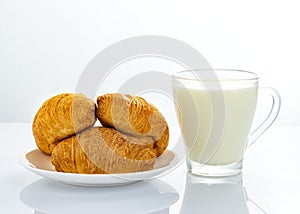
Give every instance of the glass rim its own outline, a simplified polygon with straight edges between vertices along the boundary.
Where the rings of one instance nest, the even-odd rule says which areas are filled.
[[[172,75],[173,78],[190,81],[199,81],[197,80],[213,82],[214,81],[224,81],[228,82],[233,81],[255,81],[259,80],[259,76],[256,73],[249,71],[238,69],[216,69],[210,68],[204,69],[193,69],[183,70],[176,73]],[[219,78],[217,74],[216,75],[217,79],[208,79],[210,78],[201,79],[200,76],[198,80],[197,77],[197,76],[192,77],[188,77],[180,76],[180,74],[193,72],[191,73],[195,75],[194,71],[215,71],[220,73],[221,72],[232,72],[245,75],[241,79],[241,77],[238,78],[234,77],[230,77],[225,79]]]

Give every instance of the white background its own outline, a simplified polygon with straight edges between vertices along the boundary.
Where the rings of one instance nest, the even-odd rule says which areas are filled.
[[[296,0],[254,0],[248,1],[234,0],[186,1],[166,0],[162,1],[120,0],[105,1],[93,0],[88,1],[28,0],[0,0],[0,121],[30,122],[36,111],[44,100],[58,93],[74,91],[80,74],[90,60],[104,48],[120,40],[139,35],[162,35],[176,38],[183,41],[196,48],[211,64],[215,68],[234,68],[248,70],[258,73],[261,79],[261,86],[272,86],[278,89],[282,97],[282,109],[276,125],[300,125],[300,113],[299,78],[300,65],[299,61],[300,39],[299,22],[300,18],[299,7]]]

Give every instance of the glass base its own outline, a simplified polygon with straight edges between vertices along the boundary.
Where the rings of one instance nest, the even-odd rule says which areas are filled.
[[[207,177],[219,177],[235,175],[240,173],[242,168],[242,161],[229,164],[225,165],[208,165],[200,164],[200,163],[189,160],[187,160],[187,168],[189,172],[195,175],[197,175]]]

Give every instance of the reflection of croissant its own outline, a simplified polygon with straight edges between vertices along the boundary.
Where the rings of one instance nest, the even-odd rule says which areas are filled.
[[[166,121],[160,112],[151,104],[146,102],[143,98],[136,96],[117,94],[107,94],[102,96],[99,96],[97,100],[98,108],[96,111],[96,115],[100,122],[104,126],[112,127],[121,132],[129,134],[135,136],[146,136],[150,137],[155,141],[157,141],[157,149],[158,155],[162,154],[166,148],[168,144],[169,136],[169,131],[168,126]]]
[[[94,125],[96,119],[95,116],[95,106],[94,101],[90,99],[81,94],[60,94],[49,99],[44,103],[37,113],[34,119],[32,127],[33,134],[37,145],[45,154],[50,154],[57,143],[64,139],[73,135],[77,132],[81,131]]]
[[[77,135],[62,141],[55,147],[52,153],[52,163],[55,167],[57,171],[63,172],[82,173],[90,174],[99,173],[121,173],[143,171],[152,169],[157,155],[156,146],[152,138],[146,137],[139,138],[119,133],[115,129],[100,127],[94,127],[86,130]]]

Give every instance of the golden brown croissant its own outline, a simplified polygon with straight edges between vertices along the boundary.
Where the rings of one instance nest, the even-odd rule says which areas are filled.
[[[169,131],[168,126],[166,121],[160,112],[151,104],[141,97],[115,93],[113,94],[106,94],[98,97],[97,100],[98,108],[96,111],[96,115],[99,120],[103,126],[112,127],[121,132],[140,137],[145,136],[152,137],[156,143],[156,148],[159,156],[166,148],[168,144],[169,136]]]
[[[83,130],[89,127],[93,126],[96,120],[95,115],[95,104],[92,100],[81,94],[61,94],[53,97],[45,101],[35,116],[32,127],[33,134],[37,145],[39,149],[45,153],[50,155],[55,146],[62,140],[73,135],[78,132]]]
[[[123,173],[143,171],[153,169],[157,154],[156,150],[154,149],[155,145],[152,138],[146,137],[139,138],[120,133],[111,128],[97,127],[92,127],[70,138],[64,140],[55,147],[52,153],[52,163],[55,167],[57,171],[63,172],[80,173],[93,174],[98,173],[102,174],[107,173],[111,174],[116,173]]]

